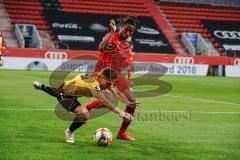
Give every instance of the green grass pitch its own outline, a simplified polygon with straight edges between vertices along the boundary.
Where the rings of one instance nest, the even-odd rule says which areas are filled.
[[[149,159],[158,160],[162,159],[175,160],[235,160],[240,159],[240,78],[202,77],[164,76],[160,78],[173,86],[172,91],[165,95],[161,96],[156,95],[148,98],[141,97],[137,99],[142,102],[142,106],[138,108],[135,119],[127,132],[135,137],[136,141],[128,142],[114,138],[122,121],[119,117],[110,112],[103,116],[89,121],[89,123],[78,130],[75,135],[75,144],[66,144],[64,137],[64,132],[70,123],[70,121],[63,121],[56,116],[54,110],[57,101],[53,98],[42,92],[34,90],[31,84],[34,79],[47,84],[50,72],[16,71],[6,71],[0,70],[0,160],[76,160],[74,159],[89,160],[97,159],[112,160],[126,159],[133,160],[145,160]],[[112,143],[106,147],[99,147],[93,141],[93,134],[96,129],[102,127],[110,128],[114,136]],[[157,86],[149,85],[144,85],[133,88],[137,91],[148,91],[153,89]],[[81,102],[83,103],[91,100],[84,98]],[[151,77],[149,76],[149,80],[151,83]],[[125,107],[121,104],[121,108]]]

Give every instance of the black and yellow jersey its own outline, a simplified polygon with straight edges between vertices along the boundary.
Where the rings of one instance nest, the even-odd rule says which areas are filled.
[[[98,75],[97,75],[93,73],[87,73],[83,74],[80,74],[75,77],[72,79],[64,83],[63,88],[63,90],[66,94],[75,96],[80,97],[80,96],[89,97],[98,97],[99,92],[101,92],[101,90],[108,90],[112,92],[114,92],[114,86],[111,84],[106,84],[103,86],[101,86],[98,80]]]

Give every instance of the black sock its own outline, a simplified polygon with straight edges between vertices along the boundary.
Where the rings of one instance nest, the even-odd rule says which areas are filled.
[[[69,128],[70,131],[73,132],[84,124],[84,122],[81,122],[78,117],[75,117],[75,118]]]
[[[46,86],[43,84],[41,86],[41,90],[42,90],[52,96],[57,97],[58,97],[59,93],[59,91],[58,91],[54,88]]]

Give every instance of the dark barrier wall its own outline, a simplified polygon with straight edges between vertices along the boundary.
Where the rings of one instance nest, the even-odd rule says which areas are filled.
[[[45,10],[44,12],[49,24],[51,27],[58,41],[60,41],[61,48],[65,49],[69,47],[69,49],[95,50],[96,50],[103,37],[109,30],[109,20],[112,19],[118,20],[119,16],[107,15],[93,14],[73,13],[50,11]],[[134,45],[134,52],[157,53],[164,53],[173,54],[174,52],[172,48],[154,21],[151,17],[138,17],[139,23],[132,40]]]
[[[229,50],[234,51],[240,51],[240,22],[221,21],[211,21],[205,20],[201,22],[204,24],[205,28],[207,28],[209,32],[222,47],[227,51]]]

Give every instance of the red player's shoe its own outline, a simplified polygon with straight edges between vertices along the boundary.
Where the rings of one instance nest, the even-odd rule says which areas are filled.
[[[119,134],[118,133],[117,138],[120,139],[131,141],[134,141],[136,139],[130,136],[126,133],[122,133],[124,134]]]

